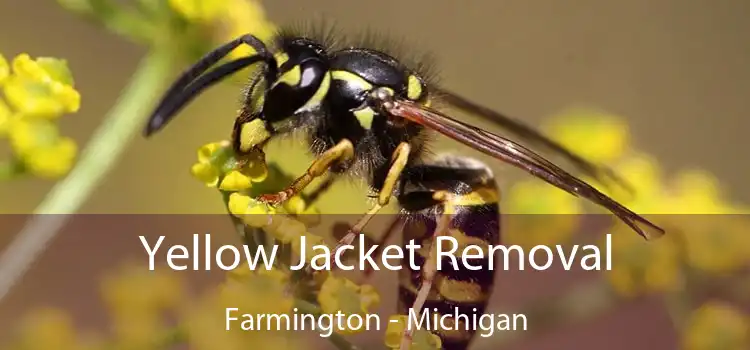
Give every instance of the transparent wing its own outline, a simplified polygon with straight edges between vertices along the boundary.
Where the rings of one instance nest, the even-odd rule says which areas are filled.
[[[471,101],[455,93],[439,87],[432,87],[440,97],[440,101],[444,102],[453,107],[478,117],[484,120],[494,123],[508,131],[518,138],[535,146],[540,146],[546,150],[559,155],[563,157],[569,161],[582,172],[605,185],[608,183],[605,179],[609,179],[633,194],[633,188],[623,179],[610,169],[593,163],[583,158],[559,143],[549,138],[533,128],[522,122]]]
[[[452,118],[441,112],[407,100],[395,100],[383,103],[382,107],[391,114],[422,125],[491,156],[515,166],[549,183],[574,195],[582,197],[606,208],[646,239],[651,239],[659,237],[666,233],[663,229],[630,210],[590,185],[569,173],[538,154],[515,142],[492,133],[485,131]]]

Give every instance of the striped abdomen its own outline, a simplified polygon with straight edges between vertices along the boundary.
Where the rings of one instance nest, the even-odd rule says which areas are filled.
[[[484,313],[494,285],[494,271],[488,265],[487,246],[500,244],[499,193],[491,172],[482,164],[471,159],[455,157],[444,157],[428,165],[421,165],[409,170],[404,176],[399,202],[403,208],[404,234],[404,245],[413,239],[421,246],[415,258],[415,264],[421,267],[417,272],[407,266],[402,270],[399,283],[399,313],[408,315],[424,278],[423,273],[430,249],[436,250],[435,241],[436,229],[445,212],[453,212],[447,231],[441,234],[452,237],[459,246],[455,253],[457,265],[448,257],[441,258],[441,269],[436,272],[431,290],[422,309],[429,314],[430,328],[443,339],[443,349],[466,349],[475,333],[475,325],[470,324]],[[463,263],[462,256],[463,248],[469,245],[480,247],[484,252],[484,258],[466,259],[469,266],[483,266],[477,270],[468,269]],[[448,329],[441,329],[433,322],[443,315],[449,315],[443,318]],[[434,199],[434,193],[448,193],[450,200],[442,201]],[[453,246],[452,240],[443,240],[442,247],[444,252],[452,250]],[[469,250],[470,255],[477,255],[477,250]]]

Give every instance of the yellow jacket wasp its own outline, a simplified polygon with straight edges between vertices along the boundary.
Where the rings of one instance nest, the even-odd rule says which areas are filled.
[[[256,63],[262,63],[261,69],[245,93],[243,105],[235,122],[232,135],[233,148],[238,155],[261,152],[268,139],[300,131],[307,136],[310,151],[317,157],[307,171],[282,192],[260,196],[260,200],[277,205],[304,190],[314,179],[329,172],[364,177],[377,195],[377,202],[338,244],[350,244],[373,216],[395,196],[408,222],[421,224],[405,228],[404,239],[432,240],[439,235],[459,235],[493,244],[500,240],[498,193],[492,173],[482,162],[460,156],[427,157],[424,149],[427,133],[434,131],[523,170],[576,196],[583,197],[609,210],[647,240],[664,235],[663,230],[531,150],[513,141],[459,121],[431,106],[436,100],[495,122],[520,138],[565,157],[587,175],[596,179],[614,178],[614,174],[581,158],[527,126],[428,82],[427,74],[405,64],[384,51],[363,45],[337,47],[323,38],[291,31],[280,31],[272,47],[268,47],[253,35],[245,35],[223,45],[204,56],[175,81],[153,113],[145,129],[146,137],[163,128],[185,105],[207,88],[231,74]],[[445,315],[460,307],[466,313],[482,313],[494,281],[493,273],[478,271],[434,271],[434,251],[422,257],[423,270],[403,273],[400,290],[401,310],[410,304],[418,315],[424,306]],[[445,349],[465,349],[471,341],[473,331],[440,333]],[[255,54],[224,63],[208,70],[241,44],[255,49]],[[407,330],[402,343],[402,350],[410,343],[411,333]]]

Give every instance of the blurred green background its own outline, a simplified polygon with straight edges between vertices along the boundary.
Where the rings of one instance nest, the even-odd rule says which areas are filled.
[[[742,0],[706,1],[697,0],[625,1],[477,1],[469,2],[417,0],[376,2],[335,0],[299,1],[283,0],[263,2],[269,18],[278,25],[321,15],[334,20],[345,33],[370,28],[418,44],[414,50],[433,52],[437,59],[443,84],[484,104],[534,123],[572,106],[596,107],[625,118],[630,124],[638,148],[656,156],[666,169],[700,167],[716,174],[736,201],[750,202],[750,187],[746,183],[750,164],[743,155],[747,140],[750,81],[750,44],[748,40],[750,3]],[[151,140],[136,139],[116,168],[82,209],[87,213],[190,213],[219,212],[223,210],[214,192],[197,185],[188,172],[196,148],[205,142],[227,138],[237,108],[240,84],[218,86],[189,107],[169,129]],[[29,0],[0,2],[0,49],[8,59],[19,53],[67,58],[82,96],[81,112],[61,119],[62,131],[80,141],[81,148],[129,78],[144,49],[68,13],[54,1]],[[0,213],[30,213],[52,184],[32,179],[0,185]],[[307,158],[298,146],[294,155],[283,162],[295,170],[305,168]],[[437,149],[459,148],[453,143],[440,142]],[[363,206],[352,206],[352,211],[363,210]]]

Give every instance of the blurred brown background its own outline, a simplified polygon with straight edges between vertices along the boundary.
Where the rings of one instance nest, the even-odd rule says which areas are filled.
[[[435,53],[444,85],[491,107],[533,122],[572,106],[594,106],[622,116],[629,120],[638,148],[656,156],[667,169],[699,167],[715,173],[736,201],[750,202],[750,187],[746,183],[750,167],[746,156],[750,83],[750,21],[750,2],[743,0],[626,0],[610,1],[504,0],[500,1],[394,0],[368,1],[323,0],[307,1],[280,0],[263,2],[272,20],[279,24],[322,15],[334,19],[346,32],[370,27],[419,44],[419,49]],[[234,115],[238,94],[237,87],[222,86],[211,91],[181,116],[178,126],[149,141],[137,139],[109,178],[82,209],[88,213],[192,213],[221,212],[221,204],[214,191],[205,190],[186,171],[194,159],[194,148],[208,141],[226,138]],[[22,1],[0,1],[0,50],[7,58],[24,51],[34,56],[54,56],[67,58],[83,97],[81,113],[63,118],[63,130],[83,144],[113,103],[144,50],[67,13],[53,1],[30,0]],[[25,213],[31,211],[50,187],[35,180],[0,186],[0,213]],[[56,286],[52,267],[77,251],[75,242],[60,240],[55,247],[59,259],[37,267],[27,281],[37,288],[20,287],[14,293],[17,302],[35,299]],[[647,302],[630,309],[624,322],[657,322],[667,329],[665,317],[650,313],[636,314],[637,308],[648,308]],[[89,240],[86,246],[112,249],[131,237],[113,235]],[[62,287],[62,291],[91,293],[85,285]],[[559,349],[553,337],[533,349]],[[637,334],[620,333],[619,342],[638,341]],[[86,302],[70,294],[71,305],[83,306]],[[300,169],[306,166],[298,157],[290,167]],[[4,231],[0,242],[8,242],[13,231]],[[656,349],[653,342],[640,344],[641,348]],[[672,348],[664,338],[659,349]],[[6,323],[15,312],[2,313]]]

